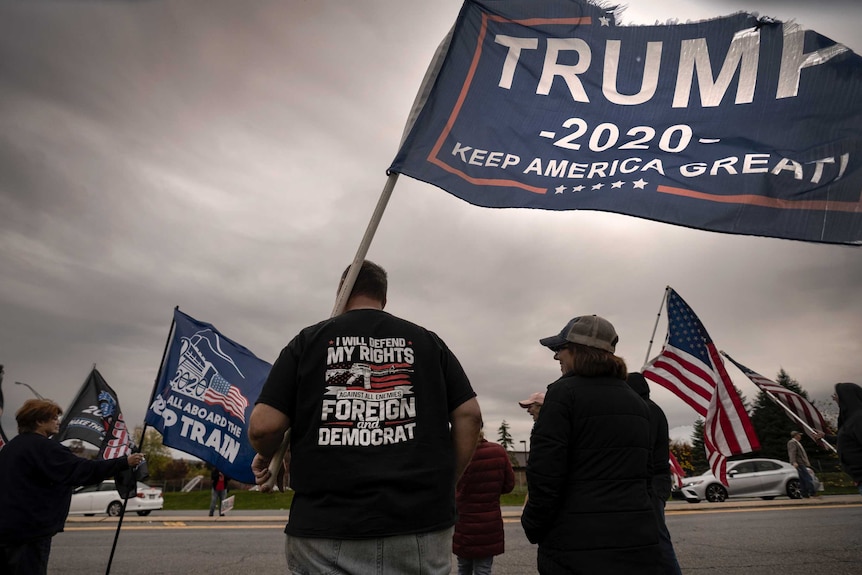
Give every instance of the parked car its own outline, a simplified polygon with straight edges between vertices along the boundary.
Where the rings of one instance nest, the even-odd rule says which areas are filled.
[[[98,513],[106,513],[110,516],[118,516],[122,508],[123,500],[116,488],[114,480],[105,480],[101,484],[79,487],[73,492],[69,515],[94,515]],[[127,513],[133,511],[142,516],[148,515],[154,510],[162,509],[164,502],[161,488],[152,487],[141,482],[137,482],[137,495],[128,499],[126,509]]]
[[[731,497],[759,497],[765,500],[771,500],[778,496],[787,496],[794,499],[802,498],[799,483],[797,469],[787,462],[771,459],[748,459],[727,463],[727,486],[722,485],[711,472],[685,479],[681,492],[686,501],[696,503],[705,499],[710,502],[722,502]],[[823,487],[809,467],[816,491],[822,491]]]

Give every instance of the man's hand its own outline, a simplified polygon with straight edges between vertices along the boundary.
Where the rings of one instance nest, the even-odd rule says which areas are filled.
[[[270,479],[271,475],[269,468],[271,458],[262,456],[261,454],[256,454],[252,463],[252,470],[255,476],[255,483],[261,486],[261,492],[270,492],[273,487],[268,487],[264,484]]]

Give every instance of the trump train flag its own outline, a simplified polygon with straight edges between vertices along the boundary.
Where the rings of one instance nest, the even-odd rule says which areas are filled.
[[[732,455],[759,450],[760,446],[751,422],[723,364],[719,352],[699,319],[681,297],[671,288],[666,289],[668,316],[668,335],[661,353],[642,370],[644,377],[668,389],[693,408],[700,416],[705,418],[704,437],[707,458],[713,474],[726,486],[726,458]]]
[[[71,405],[66,411],[60,425],[59,432],[52,438],[60,442],[72,439],[82,440],[99,448],[99,459],[113,459],[127,455],[131,452],[132,442],[122,413],[117,395],[94,366]]]
[[[251,351],[221,334],[213,325],[198,321],[175,308],[173,330],[150,406],[145,417],[146,423],[156,428],[162,435],[164,444],[195,456],[215,466],[228,476],[245,483],[255,483],[250,464],[255,454],[247,438],[246,422],[271,368],[270,364],[256,357]]]
[[[612,11],[583,0],[466,0],[452,31],[439,49],[416,100],[400,148],[389,169],[434,185],[478,206],[605,211],[711,231],[829,243],[862,245],[862,59],[843,45],[794,23],[785,23],[741,13],[712,20],[673,25],[621,26]]]
[[[790,418],[804,423],[806,427],[806,433],[817,443],[818,439],[812,436],[811,430],[824,434],[828,433],[829,428],[822,415],[806,398],[744,366],[724,352],[720,353],[744,373],[760,390],[764,392],[775,401],[781,404],[788,411],[793,413],[798,419]]]

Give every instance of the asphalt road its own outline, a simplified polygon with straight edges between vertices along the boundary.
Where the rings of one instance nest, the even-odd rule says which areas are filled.
[[[823,497],[818,502],[779,500],[773,502],[743,501],[721,504],[701,504],[671,503],[668,507],[668,522],[684,574],[700,575],[860,575],[862,569],[862,497]],[[235,512],[225,518],[208,518],[205,512],[173,512],[159,511],[145,518],[135,516],[125,519],[110,572],[119,575],[149,575],[170,574],[197,575],[286,573],[282,530],[287,511]],[[54,538],[49,574],[87,575],[105,573],[118,520],[104,517],[69,520],[65,531]],[[535,547],[527,542],[520,527],[517,508],[505,510],[507,552],[495,560],[494,572],[498,575],[527,575],[535,573]]]

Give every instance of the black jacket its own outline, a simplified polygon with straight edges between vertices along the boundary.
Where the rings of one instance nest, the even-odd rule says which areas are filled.
[[[548,387],[545,401],[531,436],[531,451],[527,469],[528,499],[521,521],[529,542],[539,543],[539,571],[543,574],[649,575],[655,572],[659,560],[658,531],[648,487],[651,476],[651,450],[649,410],[644,402],[623,380],[564,376]]]
[[[635,372],[629,374],[627,382],[647,404],[650,412],[650,435],[652,447],[651,463],[652,485],[656,496],[664,501],[669,498],[672,487],[669,459],[669,432],[667,419],[662,409],[655,402],[650,399],[650,391],[649,386],[645,378],[641,373]]]
[[[62,531],[69,509],[73,488],[80,485],[95,484],[128,467],[127,457],[97,461],[80,458],[60,443],[37,433],[22,433],[11,440],[0,452],[0,544],[13,544],[52,535]]]
[[[853,383],[838,383],[835,387],[839,408],[839,415],[837,441],[837,448],[842,468],[856,483],[862,483],[862,387]]]

